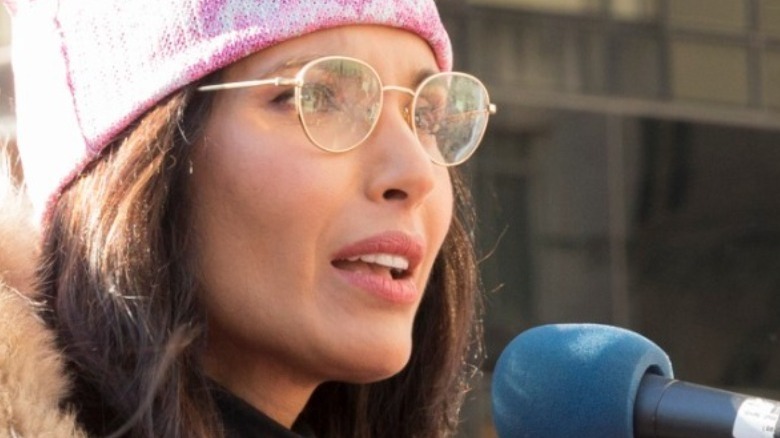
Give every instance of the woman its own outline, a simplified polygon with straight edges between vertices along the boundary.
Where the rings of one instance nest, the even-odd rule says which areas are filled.
[[[50,421],[59,433],[105,436],[445,436],[453,434],[471,366],[467,355],[478,346],[477,283],[469,233],[468,199],[453,167],[469,157],[480,142],[491,107],[482,83],[470,76],[450,72],[450,46],[432,1],[297,2],[179,1],[72,0],[55,7],[40,1],[15,5],[18,138],[30,197],[41,213],[42,231],[36,289],[21,280],[6,287],[3,312],[31,312],[12,290],[38,294],[38,311],[51,333],[43,332],[32,350],[47,359],[52,383],[47,393],[19,389],[41,411],[64,406]],[[44,434],[43,422],[16,408],[16,416],[0,422],[6,430],[26,437]],[[12,386],[39,385],[37,378],[21,372]],[[37,126],[42,117],[62,122],[48,132]],[[61,390],[67,377],[73,386]]]

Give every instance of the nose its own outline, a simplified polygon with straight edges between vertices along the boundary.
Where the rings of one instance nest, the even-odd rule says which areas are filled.
[[[386,93],[380,117],[374,130],[362,148],[368,155],[368,164],[366,168],[369,172],[368,185],[369,196],[376,201],[390,201],[412,206],[421,203],[442,179],[439,175],[448,175],[447,169],[433,163],[417,138],[410,123],[407,109],[411,103],[413,93],[409,90],[398,87],[385,87]]]

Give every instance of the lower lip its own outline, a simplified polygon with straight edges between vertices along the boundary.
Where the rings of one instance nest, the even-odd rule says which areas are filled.
[[[415,284],[410,278],[398,279],[393,279],[383,276],[360,271],[350,271],[337,269],[340,275],[347,280],[347,282],[354,286],[388,302],[396,304],[411,304],[417,302],[419,295],[419,291]]]

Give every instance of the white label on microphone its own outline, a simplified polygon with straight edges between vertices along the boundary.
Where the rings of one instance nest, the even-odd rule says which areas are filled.
[[[740,406],[738,410],[733,429],[733,438],[774,438],[780,436],[780,430],[778,430],[778,422],[780,418],[780,405],[771,401],[755,398],[751,398],[745,400]]]

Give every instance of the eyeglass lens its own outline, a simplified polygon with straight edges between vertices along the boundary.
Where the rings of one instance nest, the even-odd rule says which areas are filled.
[[[351,149],[364,141],[371,133],[378,120],[383,98],[382,83],[372,68],[356,60],[340,58],[326,58],[308,65],[302,73],[302,84],[297,98],[301,121],[309,138],[321,148],[332,151],[343,151]],[[449,72],[434,75],[425,80],[418,88],[412,103],[411,121],[418,139],[435,162],[447,165],[457,164],[468,158],[478,145],[484,132],[489,114],[487,92],[481,82],[469,75]]]

